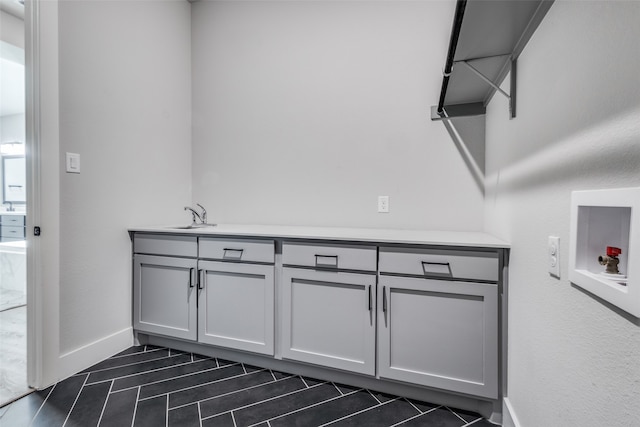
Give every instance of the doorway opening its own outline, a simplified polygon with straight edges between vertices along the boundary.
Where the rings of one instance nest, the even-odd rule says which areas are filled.
[[[0,20],[1,24],[0,39],[0,407],[32,391],[27,382],[27,285],[26,234],[27,198],[25,151],[26,141],[25,68],[25,41],[24,11],[19,9],[22,5],[7,7],[4,1],[0,6]]]

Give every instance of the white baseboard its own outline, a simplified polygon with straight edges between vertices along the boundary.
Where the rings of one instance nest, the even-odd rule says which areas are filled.
[[[511,403],[507,396],[503,400],[503,427],[522,427],[518,419]]]
[[[133,331],[131,326],[122,330],[88,344],[64,354],[59,357],[58,372],[57,376],[59,380],[66,378],[79,372],[133,345]]]

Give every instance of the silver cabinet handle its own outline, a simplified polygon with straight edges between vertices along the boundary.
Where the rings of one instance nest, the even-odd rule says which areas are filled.
[[[190,268],[189,271],[189,287],[192,288],[194,287],[194,276],[195,268]]]
[[[371,285],[369,285],[368,294],[369,299],[368,304],[369,302],[368,308],[371,313],[372,309],[372,294]]]
[[[204,290],[205,282],[204,284],[205,276],[206,275],[203,275],[204,270],[203,269],[199,269],[198,272],[198,289],[202,290],[203,288]]]
[[[223,251],[223,258],[225,259],[229,258],[234,259],[241,259],[243,254],[244,249],[240,249],[224,248]],[[227,252],[231,252],[230,256],[227,255]]]
[[[324,255],[316,254],[315,257],[315,265],[319,267],[325,266],[326,267],[336,267],[337,269],[338,263],[338,256],[336,255]],[[323,258],[325,262],[321,262],[323,261]]]
[[[387,304],[386,291],[386,287],[383,286],[383,312],[386,313],[387,311]]]
[[[437,262],[421,261],[423,271],[425,275],[430,274],[446,275],[453,278],[451,267],[449,262]],[[428,268],[430,267],[436,267],[434,268]]]

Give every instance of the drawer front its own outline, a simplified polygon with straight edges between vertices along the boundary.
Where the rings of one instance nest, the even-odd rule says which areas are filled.
[[[4,238],[14,238],[21,239],[25,238],[25,230],[24,226],[8,226],[3,224],[0,228],[0,235]]]
[[[199,257],[207,259],[251,262],[274,263],[275,255],[275,244],[273,240],[255,240],[233,239],[218,239],[214,238],[200,237],[199,242]]]
[[[196,236],[178,236],[168,235],[146,234],[136,234],[134,238],[134,253],[171,256],[191,257],[196,258],[198,249]]]
[[[303,244],[288,242],[283,245],[283,264],[290,266],[300,266],[322,268],[328,268],[344,270],[372,271],[376,271],[377,261],[376,246],[367,246],[320,244]]]
[[[23,215],[2,215],[0,219],[2,225],[5,226],[7,225],[12,226],[24,226],[25,224],[25,216]]]
[[[483,252],[448,250],[426,249],[422,250],[380,247],[379,269],[381,273],[389,273],[422,276],[443,277],[491,281],[498,281],[499,275],[499,264],[497,252]]]

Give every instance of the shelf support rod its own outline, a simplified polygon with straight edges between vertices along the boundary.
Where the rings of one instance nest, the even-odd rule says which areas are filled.
[[[479,77],[507,98],[507,99],[511,99],[511,96],[501,89],[501,88],[475,68],[466,61],[459,61],[458,63],[464,64],[467,67]]]

